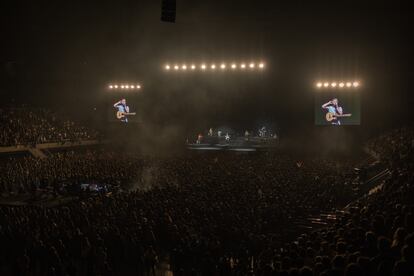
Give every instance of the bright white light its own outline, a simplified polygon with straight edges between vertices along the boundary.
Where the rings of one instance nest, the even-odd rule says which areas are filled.
[[[131,85],[130,88],[133,89],[136,87],[133,85]]]
[[[246,66],[245,64],[241,64],[240,66],[243,70]]]
[[[254,63],[250,63],[249,66],[251,68],[255,68],[255,64]]]
[[[262,63],[260,63],[259,66],[259,68],[264,68],[264,64]]]
[[[194,70],[195,70],[196,66],[195,65],[191,65],[191,69]]]
[[[211,66],[211,69],[215,69],[216,67],[215,63],[214,65],[213,63]]]
[[[226,67],[226,65],[225,64],[221,64],[220,68],[221,66],[221,69],[225,69]]]
[[[129,89],[129,85],[126,85],[125,88],[128,89]]]
[[[346,87],[351,87],[352,85],[352,83],[351,82],[347,82],[346,85]]]
[[[178,64],[177,66],[176,64],[174,67],[175,70],[178,70],[179,68]]]
[[[165,68],[166,70],[170,70],[170,65],[166,65]]]
[[[236,67],[236,64],[232,64],[231,67],[232,69],[236,69],[237,65]]]
[[[126,87],[123,85],[121,85],[121,89],[124,89]]]
[[[320,82],[319,82],[315,85],[319,88],[322,87],[322,83]]]
[[[340,89],[341,88],[344,87],[345,84],[342,82],[340,83],[339,84]]]
[[[117,89],[118,87],[118,85],[114,85],[114,88]]]
[[[360,86],[359,85],[359,82],[353,82],[353,86],[356,87]]]
[[[109,85],[109,89],[112,89],[114,87],[111,85]]]
[[[206,65],[204,64],[202,64],[201,67],[202,70],[205,70],[206,69]]]
[[[332,87],[336,87],[337,85],[337,83],[336,82],[332,82],[331,85]]]
[[[329,85],[328,81],[327,83],[326,81],[324,84],[324,87],[328,87]]]
[[[140,85],[136,85],[136,88],[139,89],[142,87]]]
[[[182,67],[183,70],[186,70],[187,68],[186,64],[185,66],[184,64]]]

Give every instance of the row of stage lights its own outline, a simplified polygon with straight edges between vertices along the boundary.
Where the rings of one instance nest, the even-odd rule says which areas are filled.
[[[360,83],[357,81],[351,82],[347,81],[349,82],[317,82],[316,85],[317,88],[356,88],[360,86]]]
[[[141,85],[137,84],[136,85],[124,84],[119,85],[117,84],[111,84],[107,86],[109,87],[107,88],[112,89],[141,89]]]
[[[194,70],[198,69],[203,71],[208,69],[213,70],[219,69],[223,70],[230,69],[235,70],[239,68],[240,69],[250,69],[252,70],[257,68],[259,69],[263,69],[265,68],[265,64],[261,62],[262,63],[256,63],[258,64],[252,62],[252,63],[248,64],[242,63],[238,65],[237,63],[227,64],[224,63],[217,65],[213,63],[212,65],[202,64],[198,66],[194,64],[189,65],[185,64],[181,65],[176,64],[173,66],[168,64],[164,67],[166,71],[172,70],[179,71]]]

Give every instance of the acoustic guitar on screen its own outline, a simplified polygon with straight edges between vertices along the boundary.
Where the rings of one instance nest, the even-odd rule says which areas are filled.
[[[117,119],[121,119],[126,117],[127,116],[132,116],[137,114],[135,112],[133,113],[118,111],[116,114]]]
[[[326,121],[330,122],[337,119],[337,118],[346,117],[350,117],[353,115],[351,114],[336,114],[331,112],[327,112],[329,113],[326,113]]]

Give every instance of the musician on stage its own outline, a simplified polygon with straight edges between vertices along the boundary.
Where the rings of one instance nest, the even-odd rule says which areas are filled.
[[[322,105],[322,108],[326,110],[328,112],[333,114],[334,115],[341,115],[343,114],[343,110],[341,106],[339,106],[339,102],[337,98],[335,98],[330,101]],[[335,117],[332,121],[331,124],[334,125],[341,125],[341,121],[337,118],[339,117]]]
[[[114,108],[118,109],[118,112],[127,113],[129,113],[129,106],[127,106],[126,99],[124,98],[114,104]],[[120,121],[126,123],[128,122],[128,120],[127,116],[123,116],[125,117],[120,118]]]

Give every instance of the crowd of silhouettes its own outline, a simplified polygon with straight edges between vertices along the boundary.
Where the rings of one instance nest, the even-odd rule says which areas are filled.
[[[98,132],[67,119],[48,109],[40,108],[29,108],[22,106],[23,107],[4,108],[0,108],[0,123],[1,127],[0,134],[0,146],[34,145],[41,143],[75,141],[96,139],[99,137]]]
[[[161,158],[139,156],[103,149],[51,153],[47,159],[15,158],[2,177],[3,190],[10,194],[13,185],[21,185],[16,193],[32,193],[45,185],[67,181],[75,183],[91,182],[114,183],[125,191],[109,194],[101,194],[72,201],[53,208],[40,205],[6,206],[0,208],[0,274],[5,275],[152,275],[164,264],[168,264],[175,275],[399,275],[413,275],[414,237],[413,201],[414,195],[412,146],[400,143],[390,143],[383,138],[391,133],[369,142],[368,148],[380,147],[384,168],[388,168],[392,173],[372,195],[364,196],[356,193],[355,184],[354,160],[300,157],[284,153],[258,153],[248,154],[226,153],[186,154],[182,156]],[[336,219],[325,226],[309,231],[307,219],[322,212],[336,213]],[[8,179],[14,179],[7,187]]]

